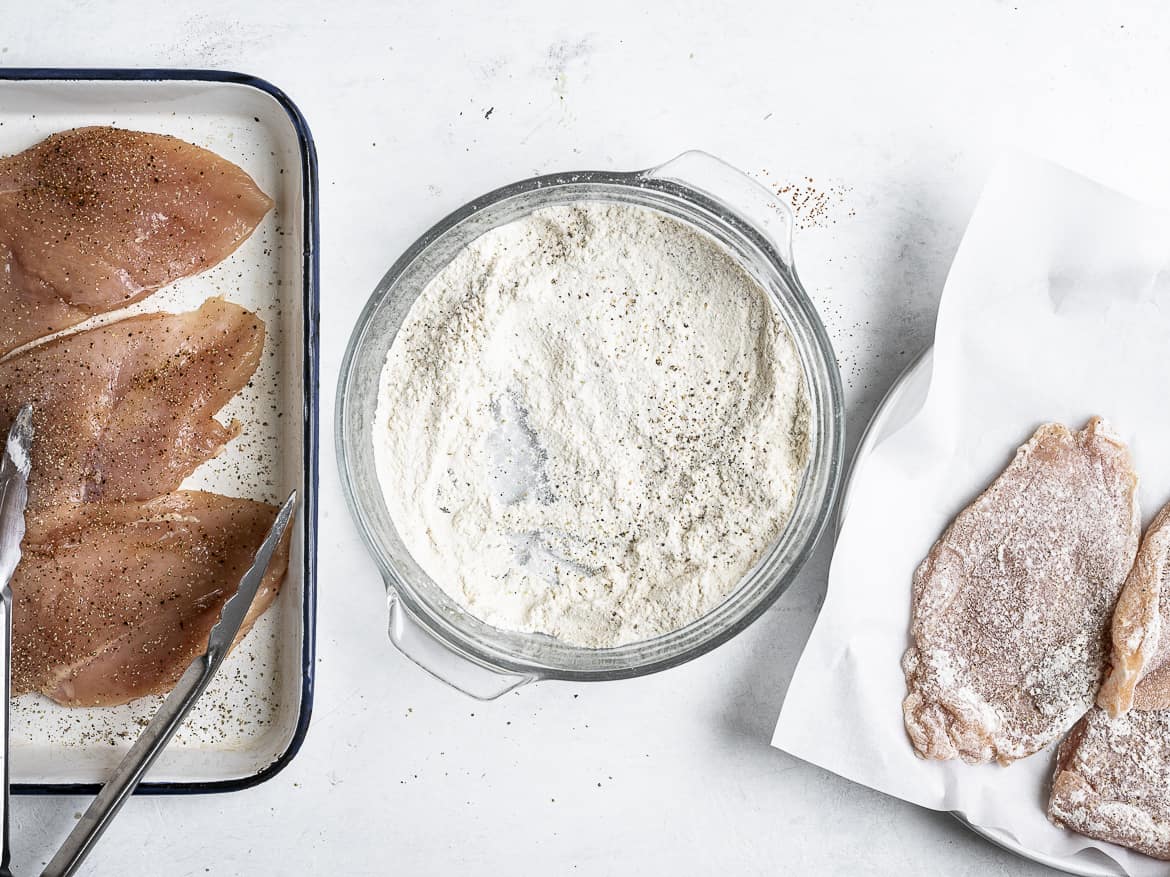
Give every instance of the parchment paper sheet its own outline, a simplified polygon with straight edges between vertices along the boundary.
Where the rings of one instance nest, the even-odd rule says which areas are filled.
[[[1170,496],[1170,214],[1140,204],[1067,171],[1033,158],[1005,157],[988,181],[949,273],[939,310],[930,390],[920,413],[878,447],[859,471],[833,559],[826,602],[791,683],[772,745],[852,780],[922,806],[960,812],[977,825],[1006,829],[1032,851],[1065,858],[1093,845],[1105,851],[1131,875],[1170,874],[1169,865],[1055,828],[1044,816],[1054,751],[1041,752],[1007,767],[922,761],[913,754],[900,714],[905,685],[899,662],[907,646],[912,571],[953,517],[999,473],[1040,422],[1059,421],[1079,429],[1092,415],[1103,415],[1129,444],[1141,479],[1142,515],[1146,522]],[[1081,853],[1071,861],[1100,866],[1099,853]]]

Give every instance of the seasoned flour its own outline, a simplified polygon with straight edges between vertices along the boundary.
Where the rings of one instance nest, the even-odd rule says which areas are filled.
[[[500,628],[548,634],[564,642],[589,647],[611,647],[676,630],[711,610],[727,596],[781,531],[790,514],[807,455],[808,408],[803,373],[791,339],[766,293],[712,239],[656,211],[630,205],[587,202],[547,208],[484,234],[456,256],[418,298],[395,340],[383,371],[374,434],[379,477],[392,518],[410,553],[433,580],[473,615]]]

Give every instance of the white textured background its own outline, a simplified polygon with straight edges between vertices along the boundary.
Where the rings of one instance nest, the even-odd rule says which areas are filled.
[[[322,244],[322,473],[318,697],[306,746],[287,771],[257,789],[224,797],[135,799],[125,808],[86,869],[98,875],[470,874],[1038,874],[1044,872],[982,842],[949,818],[895,802],[791,759],[766,745],[786,686],[823,594],[827,557],[824,550],[777,606],[738,639],[688,666],[655,677],[593,687],[543,683],[484,705],[444,688],[394,652],[383,633],[383,592],[340,500],[332,443],[333,388],[348,332],[371,288],[397,255],[428,225],[483,190],[535,173],[587,168],[632,169],[656,164],[690,147],[711,150],[772,186],[813,189],[795,243],[797,264],[833,335],[845,377],[852,439],[899,370],[929,339],[939,289],[984,175],[1000,148],[1030,149],[1148,200],[1170,205],[1170,9],[1155,1],[1111,9],[1099,2],[655,2],[388,3],[218,2],[152,4],[7,0],[0,15],[0,65],[226,67],[263,76],[286,90],[308,116],[320,153]],[[18,799],[13,825],[17,875],[36,873],[86,802],[80,799]]]

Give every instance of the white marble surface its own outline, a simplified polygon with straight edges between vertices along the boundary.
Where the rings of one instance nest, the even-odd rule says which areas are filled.
[[[743,636],[691,665],[650,678],[598,686],[542,684],[482,705],[443,687],[396,654],[384,636],[382,590],[341,502],[331,440],[333,387],[347,334],[370,289],[401,250],[432,222],[483,190],[533,173],[576,168],[636,168],[658,163],[687,148],[706,148],[773,185],[811,185],[819,194],[795,240],[798,265],[832,332],[845,374],[852,438],[903,364],[928,342],[939,291],[981,180],[1001,147],[1031,149],[1154,202],[1170,203],[1166,85],[1170,80],[1170,10],[1150,2],[1122,11],[1097,2],[757,2],[525,2],[512,4],[237,2],[150,4],[10,0],[0,23],[0,65],[220,67],[258,74],[285,88],[309,118],[320,152],[323,298],[320,622],[317,706],[306,745],[287,771],[257,789],[228,796],[135,799],[93,855],[87,873],[102,875],[475,874],[1038,874],[1044,871],[987,845],[947,817],[893,801],[789,758],[766,745],[791,673],[822,596],[828,556],[823,549],[789,593]],[[35,873],[86,803],[80,799],[17,800],[13,813],[17,875]]]

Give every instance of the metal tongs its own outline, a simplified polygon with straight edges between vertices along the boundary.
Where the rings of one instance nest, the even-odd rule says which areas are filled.
[[[210,632],[207,652],[192,662],[152,719],[42,873],[42,877],[67,877],[75,872],[175,733],[186,716],[212,680],[226,656],[246,617],[272,557],[292,517],[297,497],[294,490],[280,509],[272,526],[256,554],[253,563],[240,580],[236,593],[225,603],[219,619]]]
[[[0,657],[4,661],[0,678],[0,696],[3,702],[0,714],[4,719],[0,733],[2,744],[2,762],[0,766],[2,818],[2,849],[0,853],[0,877],[13,877],[10,869],[9,802],[9,727],[10,673],[12,650],[12,602],[11,579],[21,557],[20,545],[25,533],[25,509],[27,502],[27,480],[30,468],[30,453],[33,434],[31,405],[24,405],[13,422],[0,458],[0,615]]]

